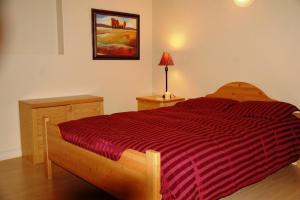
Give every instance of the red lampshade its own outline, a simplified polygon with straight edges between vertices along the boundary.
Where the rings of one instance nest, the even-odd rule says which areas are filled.
[[[172,58],[169,53],[165,52],[163,54],[160,62],[159,65],[161,65],[165,66],[174,65],[174,63],[172,59]]]

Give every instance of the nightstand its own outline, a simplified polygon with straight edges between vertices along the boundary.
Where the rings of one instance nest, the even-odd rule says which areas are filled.
[[[174,97],[170,99],[165,99],[160,96],[156,95],[158,96],[150,96],[138,97],[136,98],[137,102],[138,111],[145,110],[156,109],[156,108],[172,106],[179,102],[186,100],[184,99],[186,98],[178,97]]]

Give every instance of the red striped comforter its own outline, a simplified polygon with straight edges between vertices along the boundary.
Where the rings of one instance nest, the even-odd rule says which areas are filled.
[[[114,160],[118,160],[125,149],[129,148],[144,152],[149,149],[161,151],[162,176],[162,186],[161,190],[164,200],[216,200],[228,195],[247,185],[257,182],[281,168],[297,160],[300,156],[300,124],[298,118],[291,116],[281,120],[272,120],[235,117],[234,115],[218,112],[211,113],[208,111],[175,107],[146,111],[121,113],[110,115],[94,117],[65,123],[59,125],[63,138],[70,142]]]

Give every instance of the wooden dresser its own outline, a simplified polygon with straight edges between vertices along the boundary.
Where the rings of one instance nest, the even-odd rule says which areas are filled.
[[[184,98],[178,97],[174,97],[170,99],[165,99],[160,96],[146,96],[142,97],[138,97],[136,98],[137,102],[138,111],[145,110],[154,109],[162,107],[172,106],[179,102],[183,101],[186,99]]]
[[[103,99],[102,97],[87,95],[82,95],[80,96],[75,96],[41,99],[27,100],[23,100],[19,101],[20,123],[21,134],[22,154],[25,158],[29,160],[34,164],[43,163],[44,161],[44,118],[47,117],[49,118],[51,123],[57,124],[63,122],[82,118],[87,117],[99,115],[103,114]]]

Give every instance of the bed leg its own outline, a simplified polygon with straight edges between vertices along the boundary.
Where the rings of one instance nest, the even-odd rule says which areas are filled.
[[[48,142],[47,125],[50,120],[48,119],[50,118],[44,118],[44,127],[45,133],[44,137],[45,151],[44,150],[45,154],[44,153],[45,157],[46,167],[45,169],[46,175],[49,180],[52,179],[53,175],[52,168],[52,162],[49,158],[48,149]]]
[[[46,163],[46,174],[48,179],[51,180],[53,178],[52,165],[52,161],[51,160],[47,160]]]
[[[149,150],[147,152],[146,150],[147,169],[147,200],[161,200],[161,193],[160,195],[161,184],[160,165],[161,167],[160,158],[160,153],[155,151]]]

